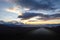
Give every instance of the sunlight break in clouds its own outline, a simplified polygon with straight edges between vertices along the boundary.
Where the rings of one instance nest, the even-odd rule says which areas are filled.
[[[23,20],[21,20],[22,23],[27,24],[37,25],[40,24],[60,24],[60,18],[48,19],[46,20],[42,19],[38,20],[37,18],[39,18],[39,16],[34,17],[29,19]]]
[[[29,8],[25,8],[21,9],[20,6],[15,6],[17,7],[12,7],[5,9],[5,11],[13,13],[15,13],[22,16],[22,13],[26,12],[30,10]]]
[[[13,7],[5,9],[7,12],[15,13],[19,15],[22,15],[22,13],[19,7],[17,6],[18,7]]]

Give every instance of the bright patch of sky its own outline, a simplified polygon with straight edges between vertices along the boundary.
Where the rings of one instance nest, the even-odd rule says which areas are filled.
[[[10,19],[11,20],[16,19],[18,15],[14,13],[6,12],[5,9],[11,7],[15,6],[15,4],[3,1],[0,1],[0,20]]]

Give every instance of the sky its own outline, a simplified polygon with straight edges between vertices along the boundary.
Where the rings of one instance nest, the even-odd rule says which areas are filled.
[[[10,12],[8,12],[4,9],[8,9],[7,8],[15,6],[14,4],[6,2],[7,1],[1,0],[0,1],[0,20],[12,19],[16,19],[17,15],[17,14]]]
[[[60,24],[60,20],[59,22],[60,18],[60,0],[0,0],[0,20],[9,21],[14,21],[12,20],[23,22],[21,23],[28,24]]]

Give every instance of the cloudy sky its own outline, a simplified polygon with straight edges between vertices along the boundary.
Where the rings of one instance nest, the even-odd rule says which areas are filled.
[[[60,24],[60,20],[59,22],[60,18],[60,0],[0,0],[0,20],[8,21],[17,20],[15,21],[20,21],[26,24]]]

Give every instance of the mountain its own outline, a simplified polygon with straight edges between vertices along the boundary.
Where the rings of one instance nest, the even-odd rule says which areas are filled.
[[[0,21],[0,25],[11,26],[9,27],[19,26],[23,25],[23,23],[15,21],[8,22],[2,21]]]

